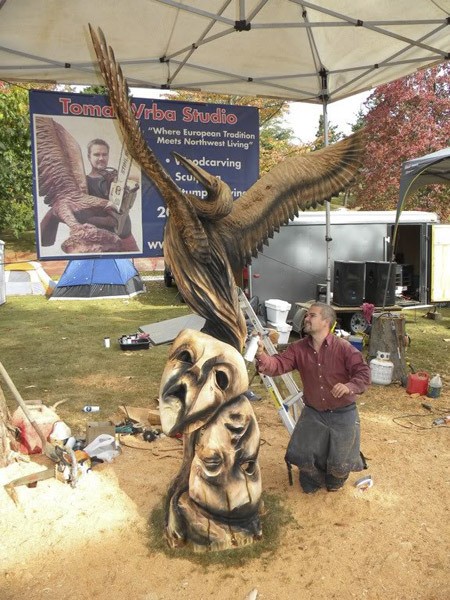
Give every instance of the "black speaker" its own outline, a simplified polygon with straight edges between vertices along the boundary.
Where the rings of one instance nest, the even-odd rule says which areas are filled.
[[[389,270],[389,262],[366,262],[365,297],[365,301],[376,306],[383,306]],[[389,283],[387,287],[385,306],[391,306],[395,304],[396,270],[396,264],[392,263],[389,279]]]
[[[343,306],[359,306],[363,303],[364,295],[364,286],[365,262],[351,261],[344,262],[342,261],[334,261],[334,268],[333,304]]]

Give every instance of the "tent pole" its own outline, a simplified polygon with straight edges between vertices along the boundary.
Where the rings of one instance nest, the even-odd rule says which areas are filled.
[[[332,240],[331,236],[330,215],[330,202],[326,201],[325,205],[326,213],[326,230],[325,234],[326,250],[326,303],[331,305],[331,251],[330,244]],[[323,111],[324,133],[324,145],[328,146],[329,142],[328,129],[327,104],[327,97],[324,93],[323,98]]]

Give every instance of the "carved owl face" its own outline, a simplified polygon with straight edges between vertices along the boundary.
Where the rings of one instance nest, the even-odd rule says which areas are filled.
[[[235,348],[208,335],[194,330],[185,329],[181,332],[175,340],[161,380],[159,405],[162,429],[165,434],[172,435],[180,432],[191,433],[206,424],[220,407],[236,398],[248,389],[248,375],[243,357]]]

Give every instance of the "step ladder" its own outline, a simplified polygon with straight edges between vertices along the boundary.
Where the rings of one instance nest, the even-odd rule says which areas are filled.
[[[292,377],[291,373],[278,376],[283,382],[285,387],[288,392],[288,396],[285,399],[274,378],[258,372],[263,384],[271,396],[279,415],[289,434],[291,435],[301,411],[304,405],[303,400],[303,394]],[[238,287],[238,294],[240,307],[244,314],[251,322],[255,331],[259,333],[264,344],[267,354],[274,355],[277,351],[268,334],[268,330],[264,328],[254,311],[248,299],[242,290]]]

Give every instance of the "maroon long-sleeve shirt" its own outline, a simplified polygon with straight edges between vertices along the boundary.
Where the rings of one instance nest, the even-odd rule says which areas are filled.
[[[370,383],[370,370],[361,353],[347,341],[329,333],[318,352],[313,348],[312,340],[309,336],[291,344],[283,353],[270,356],[264,354],[256,359],[259,372],[271,376],[281,375],[297,369],[300,373],[303,385],[304,399],[305,404],[319,411],[330,410],[347,406],[355,402],[355,396],[364,392]],[[340,398],[336,398],[331,394],[331,390],[336,383],[344,383],[352,391]]]

